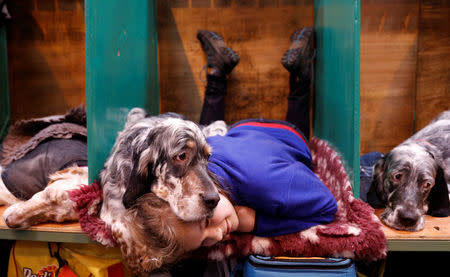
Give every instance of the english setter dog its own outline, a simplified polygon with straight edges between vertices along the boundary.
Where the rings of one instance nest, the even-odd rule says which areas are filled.
[[[428,213],[433,216],[450,216],[449,192],[450,178],[450,111],[445,111],[421,130],[389,152],[382,158],[377,161],[374,167],[371,189],[376,190],[376,194],[386,206],[381,215],[382,221],[390,227],[401,230],[418,231],[424,228],[424,215]]]
[[[143,109],[135,108],[129,112],[124,130],[119,133],[110,154],[100,174],[100,182],[103,192],[103,198],[100,211],[100,218],[110,229],[115,242],[119,245],[125,260],[137,273],[139,269],[139,256],[144,257],[149,255],[144,248],[136,248],[137,242],[130,232],[134,223],[127,219],[127,211],[142,195],[151,194],[168,203],[175,215],[184,221],[196,221],[211,215],[219,200],[219,194],[217,182],[207,168],[208,160],[211,150],[206,141],[206,136],[226,133],[227,129],[225,122],[219,121],[207,126],[200,126],[173,112],[156,116],[148,116]],[[27,201],[19,200],[11,194],[3,183],[0,184],[0,200],[4,200],[2,204],[14,204],[5,211],[3,217],[7,225],[12,228],[25,228],[44,221],[55,221],[59,222],[78,219],[75,209],[75,203],[69,199],[69,191],[88,183],[87,168],[74,166],[57,172],[50,177],[50,181],[44,189],[36,193]],[[112,246],[114,242],[104,241],[102,243]],[[161,261],[154,261],[156,269]]]
[[[172,211],[181,219],[187,221],[195,221],[211,215],[219,200],[218,187],[215,180],[207,168],[208,159],[211,150],[205,139],[205,135],[218,134],[227,132],[225,122],[218,122],[202,129],[192,121],[186,120],[178,114],[171,113],[147,117],[145,111],[137,107],[130,111],[124,130],[120,133],[100,175],[101,184],[103,191],[103,201],[100,214],[100,218],[110,227],[114,238],[121,248],[124,257],[128,264],[140,263],[135,257],[148,257],[149,253],[141,253],[144,249],[135,247],[134,238],[129,231],[134,223],[127,220],[127,208],[131,207],[140,196],[150,193],[169,203]]]

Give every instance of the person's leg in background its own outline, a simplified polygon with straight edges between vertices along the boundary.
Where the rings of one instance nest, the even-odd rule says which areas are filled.
[[[214,32],[206,30],[199,30],[197,34],[198,39],[206,56],[207,62],[206,68],[207,76],[207,83],[205,92],[205,96],[202,109],[199,123],[202,125],[207,125],[217,120],[224,120],[225,106],[225,97],[227,89],[227,76],[239,62],[239,57],[234,50],[226,45],[222,36]]]
[[[310,95],[312,76],[312,65],[315,54],[313,46],[313,39],[314,37],[313,28],[309,27],[302,28],[304,29],[294,31],[290,38],[291,44],[289,49],[284,54],[282,58],[282,64],[290,73],[290,92],[288,98],[288,108],[285,120],[297,126],[307,139],[309,139],[310,127]]]

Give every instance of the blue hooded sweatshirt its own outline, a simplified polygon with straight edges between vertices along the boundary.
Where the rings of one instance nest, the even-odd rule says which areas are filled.
[[[235,204],[252,208],[257,212],[253,234],[266,237],[282,235],[298,232],[319,224],[325,224],[333,221],[337,208],[336,202],[332,194],[312,171],[312,165],[311,154],[305,138],[292,124],[282,121],[270,121],[262,119],[240,121],[235,124],[225,136],[217,136],[206,138],[213,149],[209,164],[209,168],[217,177],[223,188],[228,191]]]

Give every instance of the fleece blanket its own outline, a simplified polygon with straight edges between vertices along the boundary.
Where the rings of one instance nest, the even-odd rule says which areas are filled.
[[[336,198],[338,205],[338,209],[333,222],[325,225],[318,225],[298,233],[269,238],[257,237],[250,234],[232,234],[230,239],[217,244],[207,249],[199,249],[194,255],[212,260],[220,260],[232,257],[242,257],[251,254],[256,254],[270,256],[301,256],[342,257],[351,258],[358,261],[369,262],[385,258],[387,252],[386,239],[379,220],[370,206],[362,201],[354,198],[350,181],[347,175],[340,157],[336,151],[326,142],[317,138],[312,138],[310,144],[315,172]],[[81,228],[93,239],[108,244],[113,245],[111,233],[105,225],[98,217],[100,199],[102,194],[97,184],[85,187],[79,192],[74,191],[71,195],[72,200],[77,202]]]
[[[2,148],[0,152],[0,165],[4,167],[16,160],[20,159],[37,147],[41,143],[50,139],[64,139],[77,138],[83,140],[87,140],[86,115],[86,108],[81,105],[70,109],[65,115],[56,115],[39,118],[35,118],[17,121],[10,128],[8,134],[3,141]]]

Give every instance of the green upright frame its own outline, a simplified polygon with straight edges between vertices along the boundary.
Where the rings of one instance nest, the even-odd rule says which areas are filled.
[[[157,44],[157,24],[156,1],[140,0],[125,2],[121,1],[87,0],[85,4],[86,52],[86,92],[88,136],[89,180],[91,182],[96,179],[114,143],[118,131],[123,129],[127,112],[134,107],[142,107],[152,114],[159,114],[158,71]]]
[[[343,156],[346,168],[353,184],[354,195],[359,198],[360,138],[360,0],[315,0],[314,5],[314,23],[316,38],[316,46],[317,50],[315,68],[314,135],[331,143]]]
[[[0,142],[6,136],[9,128],[10,122],[10,108],[9,93],[8,70],[7,45],[6,32],[6,28],[0,21]]]
[[[86,31],[86,82],[88,125],[88,145],[90,173],[90,181],[94,180],[102,167],[111,148],[118,131],[123,128],[126,113],[134,106],[140,106],[155,114],[159,113],[157,45],[156,1],[137,0],[128,3],[100,0],[96,1],[88,0],[85,5]],[[342,153],[354,190],[355,195],[359,197],[359,165],[360,143],[359,107],[360,9],[360,0],[318,0],[314,2],[315,15],[314,22],[317,39],[317,57],[315,71],[315,105],[314,134],[319,137],[328,141]]]

